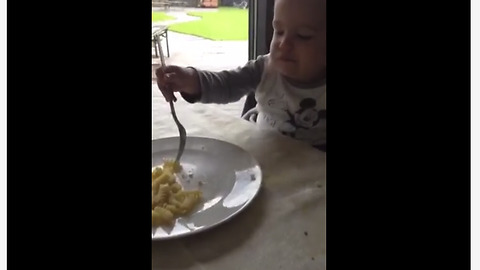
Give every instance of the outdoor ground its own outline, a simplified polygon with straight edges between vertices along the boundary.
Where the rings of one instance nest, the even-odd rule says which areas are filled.
[[[248,60],[248,41],[215,41],[194,36],[177,33],[172,31],[168,31],[168,38],[170,57],[165,58],[167,65],[192,66],[201,69],[217,71],[236,68],[245,64]],[[204,11],[215,12],[215,9],[187,9],[173,8],[166,12],[166,15],[177,18],[175,20],[152,23],[153,26],[161,24],[168,25],[174,23],[190,21],[200,19],[197,17],[188,16],[186,13],[190,11]],[[227,113],[240,117],[242,111],[245,98],[243,98],[239,101],[225,105],[218,106]],[[152,91],[159,91],[156,85],[155,69],[160,66],[160,59],[155,56],[154,48],[152,46]],[[162,47],[166,56],[166,43],[162,40]]]

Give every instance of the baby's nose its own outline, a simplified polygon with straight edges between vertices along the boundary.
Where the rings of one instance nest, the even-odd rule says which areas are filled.
[[[291,38],[287,37],[283,37],[279,44],[279,48],[287,50],[289,50],[293,48],[293,42]]]

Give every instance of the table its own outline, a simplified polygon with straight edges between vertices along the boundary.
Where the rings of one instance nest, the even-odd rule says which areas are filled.
[[[169,2],[171,6],[186,7],[190,4],[189,3],[188,1],[176,0],[169,0],[171,1],[167,1]]]
[[[187,130],[187,135],[215,138],[236,144],[252,154],[259,161],[263,175],[262,187],[258,195],[246,209],[229,221],[210,230],[182,238],[162,241],[152,241],[152,269],[225,270],[263,270],[276,269],[295,270],[326,269],[326,154],[300,142],[274,132],[260,129],[255,125],[240,118],[222,112],[216,104],[188,104],[180,96],[175,104],[178,117]],[[164,137],[178,136],[178,131],[170,113],[168,104],[161,95],[156,85],[152,85],[152,140]]]
[[[170,8],[171,4],[170,5],[170,1],[164,0],[152,0],[152,7],[162,7],[166,10]]]
[[[167,54],[168,58],[170,56],[169,52],[168,35],[168,26],[162,25],[158,26],[153,26],[152,29],[152,41],[155,48],[155,54],[157,58],[159,55],[159,51],[161,48],[161,40],[165,38],[167,49]]]

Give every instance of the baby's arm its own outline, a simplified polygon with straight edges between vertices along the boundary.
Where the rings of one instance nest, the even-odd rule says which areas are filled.
[[[255,60],[248,61],[246,65],[233,70],[228,70],[217,72],[208,71],[196,69],[199,79],[201,91],[201,96],[197,97],[182,94],[183,98],[189,102],[216,103],[222,104],[237,101],[245,95],[254,90],[259,83],[261,79],[266,57],[267,56],[260,56]]]

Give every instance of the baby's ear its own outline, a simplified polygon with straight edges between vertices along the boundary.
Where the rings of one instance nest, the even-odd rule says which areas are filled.
[[[314,99],[310,98],[305,98],[307,99],[303,99],[300,103],[300,106],[302,109],[315,108],[316,104],[316,101]]]

